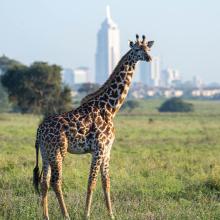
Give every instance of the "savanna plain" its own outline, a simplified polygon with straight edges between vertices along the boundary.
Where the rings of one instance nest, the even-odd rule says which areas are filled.
[[[149,100],[141,101],[139,107],[130,112],[125,110],[117,115],[115,119],[116,139],[112,148],[110,165],[111,181],[111,187],[113,207],[116,219],[125,220],[188,219],[220,219],[220,102],[214,101],[189,101],[194,104],[195,111],[191,113],[158,113],[157,109],[163,100]],[[41,120],[40,116],[15,114],[0,114],[0,219],[17,219],[21,220],[42,219],[42,212],[39,198],[32,185],[32,171],[35,165],[35,150],[34,146],[36,130]],[[87,184],[91,155],[75,155],[67,154],[63,168],[63,189],[67,206],[71,219],[81,220],[83,217]],[[91,220],[103,220],[108,219],[99,176],[97,187],[94,194],[91,213]],[[49,209],[50,219],[62,219],[58,204],[53,191],[49,191]]]

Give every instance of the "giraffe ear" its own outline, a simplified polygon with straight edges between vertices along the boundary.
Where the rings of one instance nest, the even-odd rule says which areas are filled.
[[[154,43],[154,41],[149,41],[147,44],[147,45],[150,49]]]
[[[130,48],[133,48],[134,44],[132,41],[128,41],[129,43]]]

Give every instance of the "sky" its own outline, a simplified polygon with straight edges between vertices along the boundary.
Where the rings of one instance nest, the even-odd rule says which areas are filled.
[[[3,54],[11,58],[16,59],[28,65],[35,61],[48,61],[51,65],[55,63],[65,68],[76,68],[80,66],[88,66],[91,70],[91,74],[94,74],[95,65],[96,36],[101,24],[106,16],[106,5],[110,6],[112,19],[117,23],[120,30],[120,34],[121,56],[129,49],[128,44],[128,40],[135,40],[135,33],[145,34],[147,39],[154,40],[155,44],[152,48],[152,55],[160,56],[162,68],[172,67],[179,70],[183,80],[190,80],[195,75],[199,76],[206,82],[220,82],[220,62],[219,58],[220,48],[220,0],[214,0],[141,0],[137,1],[113,0],[99,0],[87,1],[83,0],[79,1],[71,0],[40,0],[36,1],[32,0],[0,0],[0,56]]]

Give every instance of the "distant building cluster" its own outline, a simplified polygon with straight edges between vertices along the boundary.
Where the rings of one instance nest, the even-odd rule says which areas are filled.
[[[159,57],[152,57],[152,61],[150,63],[144,62],[142,62],[138,65],[140,65],[140,82],[141,82],[149,87],[161,87],[168,88],[176,85],[181,82],[181,77],[179,71],[175,69],[171,68],[169,68],[161,70],[160,59]]]
[[[110,9],[108,5],[107,8],[106,17],[101,26],[101,27],[97,34],[97,45],[95,57],[95,82],[98,84],[103,84],[107,79],[114,69],[118,62],[120,58],[120,39],[119,30],[117,25],[112,19],[110,13]],[[169,68],[165,70],[161,71],[160,58],[155,56],[153,58],[151,63],[142,62],[139,64],[140,68],[139,75],[139,80],[135,81],[140,82],[150,87],[169,87],[181,80],[180,79],[180,75],[178,70],[173,69]]]
[[[101,85],[107,80],[109,76],[113,71],[117,64],[120,58],[120,35],[118,26],[113,20],[111,16],[109,6],[107,6],[106,11],[106,17],[102,23],[100,28],[97,34],[97,44],[95,56],[95,83]],[[167,88],[174,87],[181,83],[181,76],[178,70],[171,68],[161,70],[161,61],[159,56],[154,56],[151,63],[143,62],[139,62],[139,71],[135,72],[134,82],[140,82],[150,88],[159,87]],[[88,68],[82,67],[84,68],[78,68],[74,70],[67,68],[63,70],[63,81],[68,85],[72,87],[76,84],[92,82],[89,76],[91,74]],[[202,83],[197,76],[193,81],[195,85],[199,87]]]
[[[205,85],[202,79],[198,76],[194,76],[192,80],[183,82],[181,74],[178,69],[169,67],[170,68],[164,68],[161,64],[162,62],[160,56],[153,56],[151,62],[139,62],[137,65],[136,71],[134,75],[131,87],[128,95],[132,98],[140,98],[163,97],[169,98],[170,97],[180,97],[182,96],[190,98],[213,98],[220,99],[220,84],[216,83]],[[74,68],[62,68],[62,81],[71,88],[74,95],[82,95],[82,91],[90,92],[96,89],[105,82],[113,71],[120,59],[120,32],[117,24],[112,19],[109,6],[106,7],[106,16],[97,33],[97,40],[95,56],[95,69],[94,74],[91,74],[91,70],[85,66]],[[0,58],[0,75],[5,72],[5,67],[10,61],[14,64],[21,64],[17,61],[8,59],[4,54]],[[90,76],[94,76],[94,79]]]
[[[178,69],[172,68],[163,68],[161,64],[161,60],[159,56],[153,56],[151,63],[144,62],[140,62],[137,68],[129,95],[134,98],[141,98],[162,96],[165,97],[179,97],[183,96],[194,97],[213,97],[220,94],[220,86],[216,86],[207,88],[200,77],[196,76],[191,80],[193,81],[182,82],[182,77]],[[120,35],[118,26],[112,19],[109,6],[106,7],[106,16],[97,34],[97,43],[95,57],[95,83],[101,85],[106,81],[116,66],[120,58]],[[62,72],[63,82],[73,88],[79,88],[80,84],[92,82],[90,69],[86,67],[78,67],[80,68],[73,69],[65,68]]]

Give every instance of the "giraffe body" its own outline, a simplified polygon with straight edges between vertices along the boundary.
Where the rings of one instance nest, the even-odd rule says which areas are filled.
[[[147,52],[153,43],[151,41],[146,43],[145,38],[140,42],[137,35],[137,39],[136,44],[130,43],[131,50],[122,58],[110,77],[102,87],[96,92],[85,97],[78,108],[69,112],[49,117],[42,122],[38,129],[36,143],[36,166],[34,170],[34,183],[36,188],[38,188],[38,182],[41,182],[42,199],[43,213],[44,219],[49,219],[48,208],[47,194],[50,184],[54,190],[64,217],[69,220],[69,216],[64,202],[61,185],[62,183],[62,162],[68,152],[74,154],[80,154],[91,153],[92,157],[87,192],[85,217],[89,217],[93,191],[95,187],[98,173],[101,171],[102,184],[107,208],[110,216],[113,218],[110,195],[110,180],[109,173],[110,151],[115,138],[114,126],[113,121],[114,117],[126,98],[133,74],[135,69],[135,65],[138,60],[143,60],[150,61],[151,59]],[[42,177],[38,172],[38,149],[40,148],[42,159]]]

